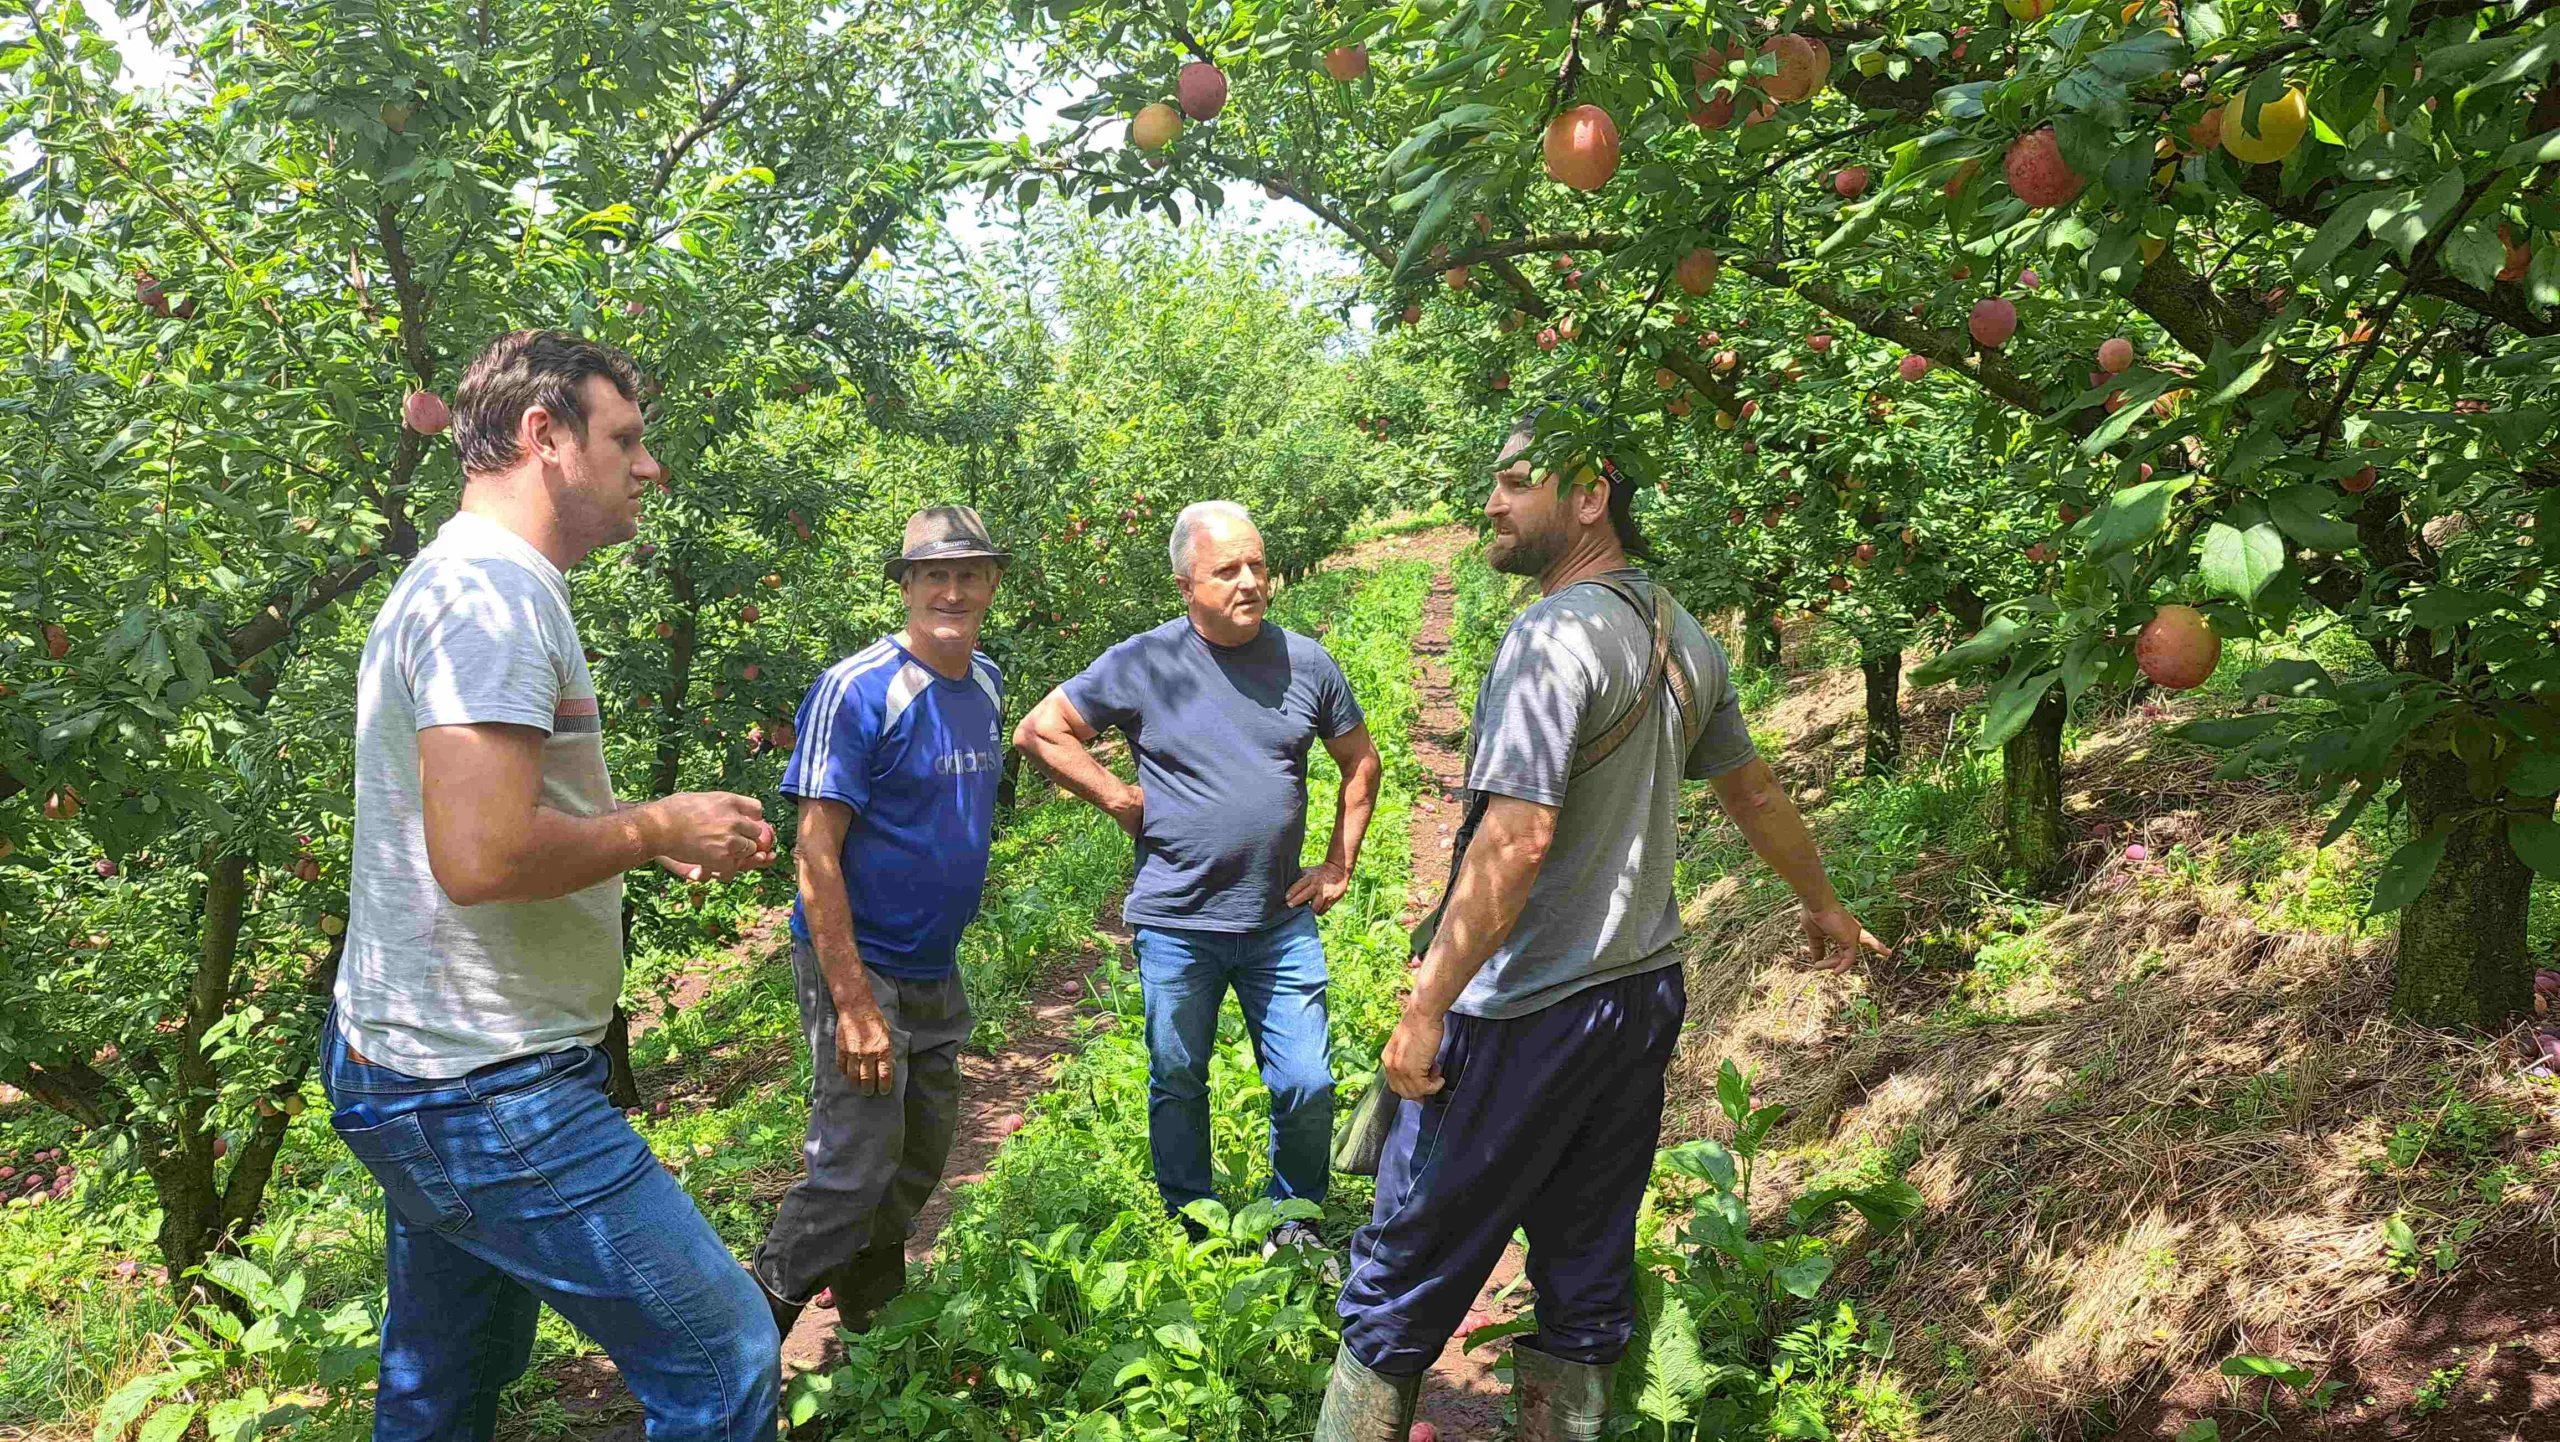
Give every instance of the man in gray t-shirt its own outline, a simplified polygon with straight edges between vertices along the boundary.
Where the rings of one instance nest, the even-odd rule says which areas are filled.
[[[1479,698],[1463,853],[1382,1066],[1401,1099],[1378,1169],[1374,1221],[1356,1234],[1341,1299],[1342,1341],[1315,1434],[1318,1442],[1403,1442],[1422,1374],[1439,1355],[1515,1231],[1525,1231],[1539,1330],[1513,1347],[1521,1442],[1597,1437],[1607,1416],[1609,1375],[1632,1335],[1634,1225],[1659,1140],[1665,1077],[1686,1010],[1674,876],[1682,778],[1710,780],[1736,824],[1803,900],[1815,967],[1845,969],[1861,948],[1884,953],[1833,893],[1805,824],[1749,741],[1721,649],[1627,557],[1645,555],[1625,482],[1609,467],[1568,466],[1564,481],[1532,467],[1529,453],[1552,423],[1532,412],[1507,439],[1485,507],[1495,532],[1485,557],[1497,571],[1537,577],[1546,595],[1507,634]]]
[[[651,1437],[772,1437],[779,1400],[777,1329],[755,1282],[608,1096],[602,1042],[621,986],[621,874],[653,861],[689,879],[721,878],[773,860],[774,834],[751,796],[693,792],[626,806],[615,799],[565,573],[596,549],[633,538],[647,485],[664,474],[644,442],[637,369],[620,352],[559,332],[521,331],[496,340],[464,372],[452,413],[464,482],[459,507],[391,589],[364,643],[356,702],[356,787],[350,921],[319,1066],[336,1135],[383,1189],[386,1292],[374,1442],[489,1438],[502,1390],[525,1369],[545,1304],[604,1347],[645,1409]]]

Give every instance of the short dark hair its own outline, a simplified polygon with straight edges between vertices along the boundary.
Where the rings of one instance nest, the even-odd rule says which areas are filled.
[[[466,368],[453,405],[453,433],[465,474],[501,471],[522,459],[515,432],[527,410],[539,405],[585,439],[587,417],[581,394],[585,380],[593,375],[607,379],[625,399],[638,399],[641,378],[635,362],[619,349],[560,331],[531,329],[512,332],[493,341]]]
[[[1610,457],[1602,455],[1596,468],[1609,485],[1607,513],[1622,550],[1633,559],[1650,562],[1657,558],[1632,514],[1635,488]],[[1515,440],[1533,436],[1542,416],[1554,409],[1571,409],[1596,418],[1603,409],[1592,401],[1551,398],[1533,404],[1519,415],[1507,433],[1503,444],[1506,448]]]

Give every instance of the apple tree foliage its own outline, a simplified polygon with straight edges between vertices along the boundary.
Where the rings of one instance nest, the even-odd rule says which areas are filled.
[[[988,146],[977,163],[989,181],[1059,191],[1096,212],[1193,211],[1248,183],[1301,203],[1366,258],[1384,324],[1417,315],[1485,379],[1489,406],[1551,391],[1615,397],[1602,415],[1551,426],[1541,458],[1605,451],[1644,486],[1711,487],[1715,475],[1664,444],[1644,376],[1666,368],[1695,394],[1690,415],[1734,414],[1728,447],[1786,427],[1793,384],[1714,370],[1673,320],[1706,251],[1719,263],[1703,288],[1754,317],[1799,303],[1859,342],[1867,388],[1966,386],[1999,414],[1972,424],[1991,469],[1968,469],[1994,516],[2052,515],[2051,559],[1987,592],[1980,630],[1924,674],[1989,679],[1982,744],[2061,724],[2055,701],[2136,680],[2131,639],[2164,603],[2197,604],[2223,638],[2285,634],[2299,623],[2350,627],[2376,664],[2352,676],[2281,660],[2245,680],[2273,705],[2183,732],[2338,803],[2333,838],[2373,801],[2405,814],[2411,838],[2384,866],[2370,907],[2400,916],[2396,1009],[2425,1023],[2499,1025],[2526,1006],[2525,908],[2533,877],[2560,875],[2560,597],[2551,584],[2560,481],[2552,418],[2560,373],[2559,33],[2543,6],[2450,0],[1927,3],[1637,5],[1629,0],[1348,0],[1326,5],[1017,0],[1017,19],[1048,31],[1058,75],[1090,86],[1062,136]],[[1123,120],[1177,93],[1177,69],[1214,62],[1230,83],[1223,109],[1147,152],[1126,144]],[[1795,572],[1827,571],[1838,537],[1795,522]],[[2121,336],[2134,354],[2120,373],[2097,366],[2101,345]],[[1965,492],[1923,488],[1967,525]]]

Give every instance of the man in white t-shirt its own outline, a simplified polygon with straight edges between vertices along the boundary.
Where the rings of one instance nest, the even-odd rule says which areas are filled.
[[[465,485],[459,509],[405,571],[374,621],[362,654],[356,724],[356,807],[349,929],[320,1067],[338,1135],[385,1189],[388,1286],[374,1436],[378,1442],[491,1437],[500,1391],[525,1369],[543,1303],[604,1346],[647,1411],[651,1439],[771,1439],[778,1407],[778,1339],[757,1285],[607,1097],[603,1038],[621,987],[621,873],[653,861],[688,879],[717,879],[771,863],[775,839],[754,798],[702,792],[625,805],[615,800],[602,751],[599,712],[563,573],[595,550],[633,537],[645,486],[663,473],[644,445],[636,368],[618,351],[554,331],[523,331],[498,339],[466,369],[453,410]]]

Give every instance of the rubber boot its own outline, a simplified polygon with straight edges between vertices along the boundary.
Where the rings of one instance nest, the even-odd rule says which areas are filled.
[[[1516,1342],[1511,1350],[1518,1418],[1517,1442],[1591,1442],[1600,1437],[1608,1412],[1613,1366],[1571,1362],[1521,1342]]]
[[[759,1288],[768,1304],[769,1311],[776,1327],[778,1338],[787,1341],[797,1321],[807,1306],[805,1301],[791,1301],[776,1294],[758,1278]]]
[[[1406,1442],[1417,1403],[1421,1375],[1399,1378],[1375,1373],[1361,1363],[1344,1347],[1337,1354],[1315,1429],[1313,1442]]]

